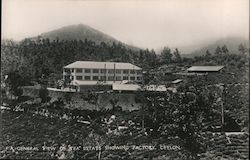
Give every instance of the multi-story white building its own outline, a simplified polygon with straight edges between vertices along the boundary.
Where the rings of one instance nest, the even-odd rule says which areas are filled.
[[[63,79],[66,79],[67,76],[70,76],[71,80],[79,84],[94,84],[101,81],[102,82],[109,84],[125,81],[139,82],[142,81],[142,69],[139,67],[130,63],[114,62],[106,62],[86,61],[77,61],[68,65],[63,68]]]

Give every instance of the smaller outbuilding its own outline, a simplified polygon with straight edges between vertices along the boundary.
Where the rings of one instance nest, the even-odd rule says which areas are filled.
[[[187,69],[188,72],[203,73],[214,72],[218,72],[223,71],[221,70],[225,67],[223,66],[193,66]]]
[[[171,85],[175,88],[177,88],[182,84],[183,80],[181,79],[177,79],[173,81],[172,80]]]
[[[172,84],[178,84],[182,82],[184,80],[180,79],[175,79],[177,80],[172,81]]]

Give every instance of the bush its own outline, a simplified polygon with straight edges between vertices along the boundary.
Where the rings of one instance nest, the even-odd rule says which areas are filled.
[[[39,91],[39,97],[40,97],[42,101],[40,102],[45,103],[49,101],[50,101],[51,98],[47,95],[49,95],[48,89],[47,91],[47,88],[42,87]]]

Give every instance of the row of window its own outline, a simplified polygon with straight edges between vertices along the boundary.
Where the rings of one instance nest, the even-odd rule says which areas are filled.
[[[118,74],[124,73],[122,74],[129,74],[127,73],[133,74],[138,73],[136,74],[140,74],[143,72],[140,70],[127,70],[115,69],[117,70],[111,69],[78,69],[80,68],[76,69],[76,73],[83,73],[84,70],[84,73],[108,73],[113,74],[114,72]],[[71,69],[71,72],[74,72],[74,69]],[[65,73],[66,72],[69,70],[65,69]]]
[[[98,76],[76,76],[76,80],[100,80],[104,81],[105,80],[111,81],[115,80],[119,81],[124,80],[130,80],[128,79],[133,80],[141,80],[141,77],[135,77],[131,76],[130,78],[127,76],[122,76],[124,77],[119,76],[113,77],[115,76],[106,76],[108,77],[104,76],[100,76],[100,77]],[[74,78],[73,75],[72,78]],[[92,79],[90,78],[92,77]]]

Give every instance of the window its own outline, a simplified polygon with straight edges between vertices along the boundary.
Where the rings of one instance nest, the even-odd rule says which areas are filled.
[[[91,73],[91,70],[89,69],[85,69],[85,73]]]
[[[137,70],[137,74],[142,74],[142,70]]]
[[[130,70],[130,74],[135,74],[135,71],[134,70]]]
[[[82,80],[83,77],[81,76],[76,76],[76,80]]]
[[[117,75],[118,74],[121,74],[121,70],[117,69],[119,70],[116,70]]]
[[[117,76],[116,79],[117,81],[121,81],[121,76]]]
[[[114,70],[112,69],[108,69],[108,73],[113,74],[114,72]]]
[[[65,67],[64,72],[68,73],[66,72],[70,72],[70,69],[66,68]]]
[[[130,70],[123,70],[123,74],[128,74],[128,71]]]
[[[93,69],[93,73],[99,73],[99,69]]]
[[[102,76],[99,78],[103,81],[107,80],[106,79],[106,76]]]
[[[82,69],[76,69],[76,73],[82,73]]]
[[[90,76],[85,76],[85,80],[90,80]]]
[[[105,73],[105,69],[101,69],[101,73]]]
[[[135,80],[135,77],[130,77],[130,80]]]
[[[114,79],[114,77],[113,76],[109,76],[108,79],[108,81],[113,81]]]
[[[142,78],[141,77],[137,77],[137,80],[141,80]]]
[[[74,76],[71,76],[71,80],[74,80]]]
[[[99,80],[99,77],[97,76],[93,76],[93,80]]]
[[[128,76],[123,76],[123,80],[128,80]]]
[[[71,69],[71,72],[74,72],[74,69]]]

